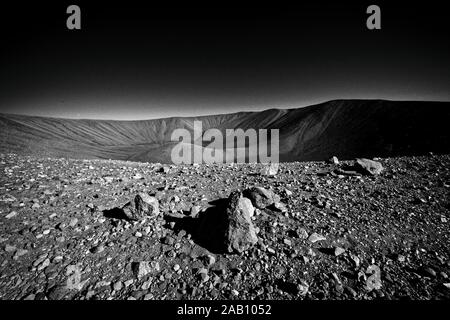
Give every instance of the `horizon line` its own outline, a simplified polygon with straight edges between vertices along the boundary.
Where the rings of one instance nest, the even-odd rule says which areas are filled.
[[[301,106],[289,107],[269,107],[258,110],[246,111],[239,111],[225,112],[210,114],[199,115],[185,116],[171,116],[154,118],[138,119],[122,119],[100,118],[80,118],[64,117],[52,116],[38,115],[28,114],[10,113],[0,112],[0,115],[4,115],[24,117],[31,117],[53,119],[67,120],[84,121],[106,121],[129,122],[143,121],[160,120],[178,118],[197,118],[204,117],[217,116],[229,114],[246,113],[255,113],[262,112],[270,110],[290,110],[303,108],[320,105],[333,102],[342,101],[378,101],[401,102],[428,102],[445,103],[449,103],[450,101],[442,100],[407,100],[409,99],[401,100],[392,99],[372,98],[368,99],[358,98],[341,98],[337,99],[326,100],[321,102]]]

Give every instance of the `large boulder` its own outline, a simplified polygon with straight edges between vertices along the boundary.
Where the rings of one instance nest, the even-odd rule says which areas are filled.
[[[243,195],[249,199],[256,208],[260,209],[264,209],[269,206],[280,201],[280,197],[273,192],[273,191],[265,189],[261,187],[253,187],[249,189],[246,189],[243,194]]]
[[[382,172],[383,168],[382,164],[379,162],[363,158],[357,158],[356,161],[355,166],[358,171],[364,174],[373,175],[378,175]]]
[[[150,196],[146,193],[138,193],[134,199],[123,206],[122,209],[127,218],[131,220],[139,220],[145,217],[145,216],[149,216],[153,217],[159,215],[159,204],[158,200],[154,197]]]
[[[257,243],[258,240],[254,226],[251,219],[254,212],[254,208],[250,200],[244,197],[240,191],[233,191],[230,196],[228,204],[225,211],[225,234],[224,243],[228,252],[230,253],[234,252],[241,253]]]

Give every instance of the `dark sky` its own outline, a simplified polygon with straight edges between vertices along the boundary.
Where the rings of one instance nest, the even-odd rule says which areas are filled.
[[[408,2],[373,2],[381,7],[382,30],[371,31],[366,28],[366,9],[372,2],[306,4],[279,1],[246,3],[240,1],[176,2],[162,1],[157,5],[151,5],[152,1],[124,1],[116,3],[71,0],[58,3],[42,1],[1,4],[0,112],[76,118],[119,119],[146,119],[170,116],[211,114],[272,108],[297,107],[339,98],[376,98],[400,100],[450,100],[450,56],[448,14],[444,3],[428,1],[416,4]],[[76,31],[66,29],[66,7],[71,4],[80,4],[82,16],[82,30]]]

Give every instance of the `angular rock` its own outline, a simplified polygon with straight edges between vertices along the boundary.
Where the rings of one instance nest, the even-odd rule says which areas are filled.
[[[7,219],[10,219],[16,216],[17,214],[17,212],[16,211],[12,211],[4,217]]]
[[[250,199],[253,205],[254,206],[259,209],[264,209],[269,206],[280,201],[280,197],[273,192],[273,191],[265,189],[261,187],[255,187],[248,189],[243,192],[244,197]]]
[[[122,209],[127,218],[131,220],[140,220],[147,215],[153,217],[159,215],[159,204],[158,200],[154,197],[152,197],[145,193],[138,193],[134,199],[123,206]]]
[[[367,268],[366,273],[366,274],[370,274],[366,281],[366,288],[368,291],[377,290],[381,289],[382,285],[381,278],[381,273],[380,268],[376,265],[372,265]]]
[[[355,165],[356,169],[362,173],[372,175],[378,175],[383,171],[383,167],[381,163],[379,162],[363,158],[357,158],[356,161]]]
[[[194,218],[197,217],[197,216],[201,210],[201,207],[196,205],[190,208],[190,216]]]
[[[335,247],[334,250],[334,255],[337,256],[338,256],[344,253],[345,251],[345,249],[341,247]]]
[[[328,161],[331,165],[332,164],[338,165],[339,163],[339,161],[337,157],[335,156],[331,157]]]
[[[314,233],[309,236],[308,241],[311,241],[309,242],[314,243],[320,241],[326,240],[326,239],[323,235],[316,233]]]
[[[288,211],[287,207],[282,203],[280,202],[276,202],[270,206],[270,208],[276,211],[282,212],[284,213]]]
[[[78,265],[69,265],[66,270],[66,274],[68,277],[66,283],[66,287],[64,287],[68,290],[76,290],[78,291],[82,289],[84,285],[87,280],[85,282],[81,282],[81,271]]]
[[[229,202],[226,209],[225,232],[225,237],[224,241],[228,252],[230,253],[234,252],[241,253],[248,249],[252,246],[257,243],[258,240],[254,226],[250,217],[253,215],[254,209],[251,201],[243,196],[241,192],[235,191],[230,196],[228,200]]]
[[[307,231],[303,228],[299,228],[297,231],[298,236],[300,239],[304,239],[304,240],[308,238],[308,236],[309,236]]]
[[[145,261],[142,261],[138,262],[133,262],[131,267],[134,275],[139,279],[140,279],[148,274],[155,272],[160,270],[160,266],[158,262],[152,261],[153,262]]]

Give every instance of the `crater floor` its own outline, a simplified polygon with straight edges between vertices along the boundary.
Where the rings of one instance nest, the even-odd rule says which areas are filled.
[[[351,163],[346,161],[335,164],[323,162],[281,163],[278,174],[272,178],[261,173],[262,164],[237,164],[176,166],[118,161],[52,159],[3,154],[0,161],[0,299],[332,299],[450,299],[450,196],[450,155],[436,155],[377,159],[385,169],[379,176],[336,175],[335,169]],[[254,186],[263,187],[279,195],[288,212],[266,209],[257,212],[252,219],[257,231],[258,243],[242,254],[228,254],[216,252],[205,243],[197,243],[190,233],[169,220],[170,215],[186,216],[195,211],[221,206],[232,191]],[[158,217],[131,222],[114,215],[115,210],[134,198],[138,192],[146,192],[159,199],[160,213]]]

